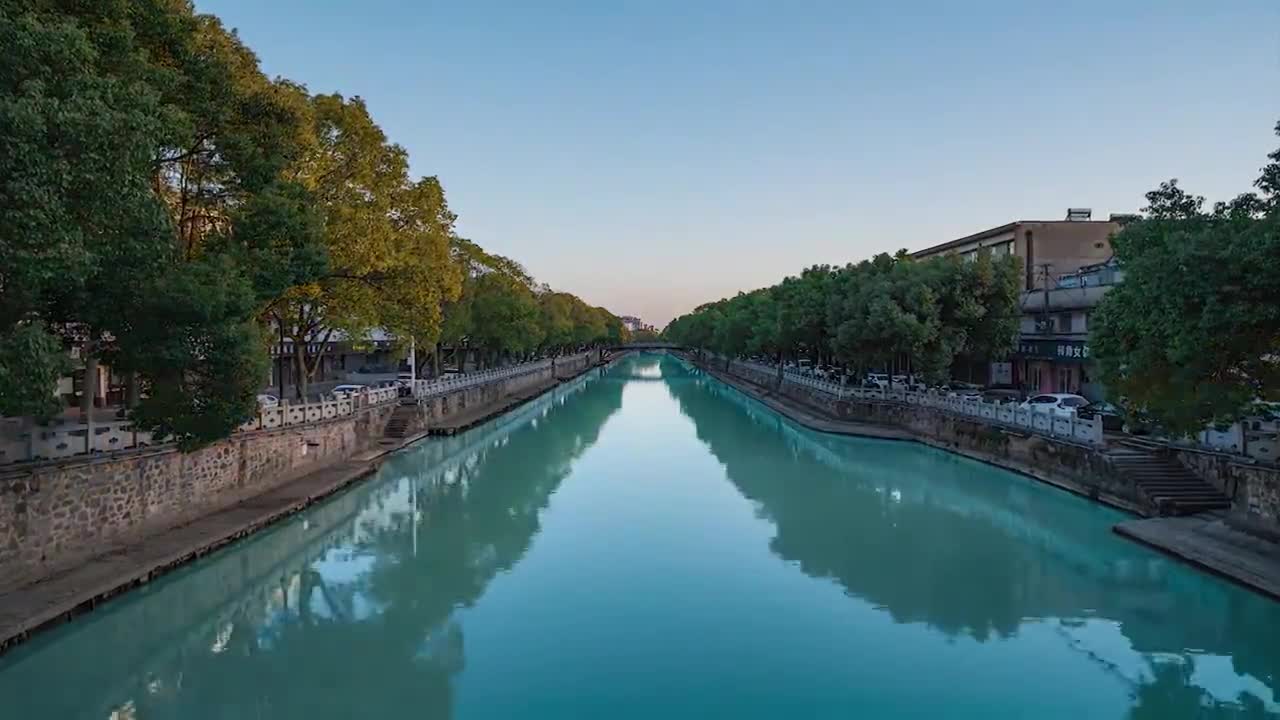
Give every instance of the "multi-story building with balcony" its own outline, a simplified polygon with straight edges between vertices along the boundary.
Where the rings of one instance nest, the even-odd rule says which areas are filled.
[[[912,253],[916,259],[953,254],[970,257],[985,249],[997,256],[1011,255],[1018,258],[1021,284],[1021,324],[1018,344],[1009,357],[989,364],[987,382],[1013,384],[1032,392],[1077,392],[1096,399],[1103,392],[1090,373],[1088,334],[1090,313],[1107,290],[1124,276],[1115,264],[1110,239],[1132,215],[1113,215],[1107,221],[1093,221],[1089,210],[1071,209],[1065,221],[1016,221]]]

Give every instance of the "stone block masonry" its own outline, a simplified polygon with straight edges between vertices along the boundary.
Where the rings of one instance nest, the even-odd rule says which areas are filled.
[[[1133,482],[1116,471],[1096,449],[1054,438],[1013,432],[925,407],[888,402],[836,398],[819,390],[787,383],[777,394],[801,405],[812,408],[835,420],[872,427],[888,427],[906,430],[913,440],[1018,472],[1123,509],[1141,512],[1142,501]],[[729,380],[740,378],[760,387],[774,388],[777,378],[751,369],[736,368]],[[716,367],[715,374],[724,377]]]
[[[921,442],[986,461],[1069,489],[1116,506],[1147,514],[1150,510],[1131,480],[1118,472],[1100,450],[1053,438],[1005,431],[983,423],[917,406],[895,403],[836,398],[822,391],[786,382],[776,393],[838,420],[905,429]],[[1171,450],[1177,459],[1232,500],[1234,512],[1267,526],[1280,528],[1280,469],[1246,462],[1224,455],[1192,450]],[[749,367],[735,366],[732,377],[742,378],[755,385],[772,389],[777,386],[776,374],[764,373]],[[722,370],[722,362],[714,371]]]
[[[185,523],[211,510],[240,502],[328,464],[344,460],[381,435],[381,429],[394,406],[383,405],[353,415],[305,426],[242,434],[188,454],[171,447],[117,457],[79,459],[0,475],[0,578],[5,586],[26,578],[37,578],[92,555],[111,543],[139,534]]]

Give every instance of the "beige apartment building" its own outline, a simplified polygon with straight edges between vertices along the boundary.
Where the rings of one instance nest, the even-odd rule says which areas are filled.
[[[1108,221],[1092,221],[1090,210],[1069,209],[1067,219],[1058,221],[1016,221],[930,247],[912,254],[917,260],[942,255],[974,256],[984,248],[997,256],[1012,255],[1018,258],[1022,282],[1020,342],[1009,358],[991,363],[986,382],[1017,385],[1031,392],[1074,392],[1097,400],[1103,392],[1090,375],[1088,333],[1089,313],[1109,287],[1124,276],[1114,263],[1110,238],[1131,215],[1112,215]]]

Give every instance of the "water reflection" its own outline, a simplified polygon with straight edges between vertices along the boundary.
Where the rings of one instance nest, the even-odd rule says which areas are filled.
[[[591,446],[608,417],[621,407],[622,384],[599,382],[594,376],[572,383],[482,428],[398,455],[382,466],[378,480],[360,486],[272,530],[144,588],[68,626],[45,635],[0,660],[0,697],[4,697],[4,718],[303,718],[400,717],[408,710],[420,717],[450,717],[453,701],[452,680],[465,666],[465,632],[456,612],[478,600],[492,577],[518,563],[539,530],[539,514],[577,456]]]
[[[839,717],[1276,717],[1280,606],[1187,569],[1109,534],[1117,513],[1007,474],[916,445],[839,439],[798,429],[749,399],[667,357],[645,354],[557,391],[483,427],[394,457],[369,481],[271,530],[142,589],[0,658],[0,693],[6,718],[176,718]]]
[[[683,411],[696,425],[698,436],[726,468],[727,477],[777,529],[770,549],[811,576],[833,580],[850,594],[877,605],[900,623],[923,623],[944,635],[985,641],[1012,638],[1033,628],[1050,627],[1060,641],[1087,657],[1131,689],[1133,718],[1262,717],[1280,713],[1277,672],[1280,667],[1280,605],[1199,574],[1109,533],[1120,514],[977,463],[912,444],[856,440],[818,434],[797,427],[732,389],[710,380],[668,386]]]

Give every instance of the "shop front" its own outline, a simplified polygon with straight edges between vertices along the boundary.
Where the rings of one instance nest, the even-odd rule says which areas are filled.
[[[1032,393],[1080,393],[1092,384],[1088,370],[1090,350],[1087,340],[1075,339],[1050,339],[1022,338],[1013,354],[1016,383]]]

